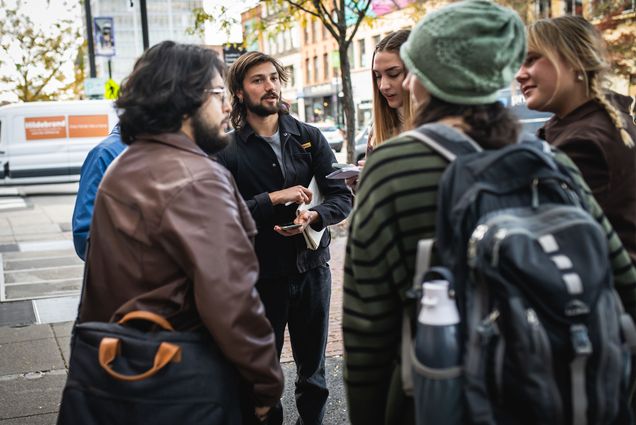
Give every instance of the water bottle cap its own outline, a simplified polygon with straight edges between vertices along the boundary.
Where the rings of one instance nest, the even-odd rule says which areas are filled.
[[[449,283],[443,279],[423,283],[423,296],[421,302],[421,309],[418,319],[420,323],[436,326],[443,326],[454,325],[460,322],[458,311],[454,299],[450,298],[448,291]]]

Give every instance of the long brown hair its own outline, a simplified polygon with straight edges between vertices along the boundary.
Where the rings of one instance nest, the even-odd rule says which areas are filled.
[[[412,111],[410,97],[409,92],[403,91],[403,107],[402,105],[403,116],[401,117],[396,109],[391,108],[386,99],[380,92],[373,70],[371,70],[373,90],[373,129],[372,146],[374,147],[391,138],[399,134],[404,123],[410,123]],[[399,30],[388,35],[379,42],[376,47],[373,54],[372,63],[377,52],[390,52],[399,55],[400,46],[406,41],[410,33],[410,30]],[[406,68],[403,73],[407,73]]]
[[[288,82],[288,75],[278,60],[266,54],[259,52],[248,52],[239,57],[229,68],[226,80],[231,96],[231,103],[232,109],[230,113],[230,119],[233,126],[237,129],[245,125],[245,121],[247,110],[245,103],[241,102],[237,94],[239,90],[243,90],[243,82],[248,71],[254,66],[269,62],[275,67],[279,77],[282,82]],[[281,99],[279,113],[288,113],[290,105]]]
[[[628,146],[634,146],[634,142],[625,128],[625,124],[616,108],[607,98],[603,85],[607,72],[611,65],[605,44],[600,33],[590,22],[579,16],[562,16],[556,18],[539,20],[528,27],[528,50],[539,53],[547,58],[559,72],[558,62],[560,58],[573,68],[577,75],[585,83],[587,97],[595,100],[604,107],[621,136],[622,141]]]
[[[449,103],[431,95],[430,100],[422,104],[416,109],[413,119],[413,126],[420,126],[427,123],[436,122],[444,118],[455,117],[461,118],[468,127],[464,132],[485,149],[497,149],[507,145],[516,143],[521,130],[521,126],[514,114],[499,101],[483,105],[465,105]]]

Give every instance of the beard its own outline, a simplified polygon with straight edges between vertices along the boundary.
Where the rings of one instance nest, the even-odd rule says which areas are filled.
[[[230,140],[229,136],[225,134],[223,128],[208,124],[202,116],[200,108],[192,117],[192,129],[195,143],[208,155],[212,155],[224,149],[228,144]]]
[[[273,105],[264,105],[260,103],[252,102],[248,95],[245,98],[245,103],[247,110],[257,115],[262,117],[266,117],[270,115],[276,114],[280,112],[280,96],[277,96],[277,102]],[[261,100],[268,96],[272,96],[270,92],[261,99]]]

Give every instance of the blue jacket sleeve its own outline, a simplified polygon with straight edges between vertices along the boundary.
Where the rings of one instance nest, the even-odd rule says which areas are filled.
[[[118,133],[113,132],[110,136],[90,151],[81,168],[79,186],[72,218],[73,241],[75,250],[78,256],[85,261],[86,247],[95,199],[99,185],[107,168],[110,164],[125,148]]]

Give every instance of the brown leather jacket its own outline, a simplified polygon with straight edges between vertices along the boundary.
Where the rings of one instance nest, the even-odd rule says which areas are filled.
[[[190,139],[181,132],[142,138],[134,142],[108,169],[101,184],[95,203],[87,261],[88,267],[85,295],[80,311],[80,322],[117,320],[130,311],[139,309],[152,311],[166,317],[177,330],[194,329],[202,325],[206,327],[221,350],[253,388],[256,405],[273,405],[279,400],[283,386],[283,377],[274,343],[274,336],[259,296],[254,286],[258,276],[258,265],[252,242],[257,230],[229,172],[213,161]]]
[[[592,100],[579,107],[563,118],[552,117],[540,131],[538,135],[570,156],[580,170],[593,193],[635,264],[636,264],[636,148],[627,147],[623,142],[609,115],[598,102]],[[636,125],[629,109],[632,102],[631,98],[610,92],[610,98],[621,115],[626,129],[636,142]]]

